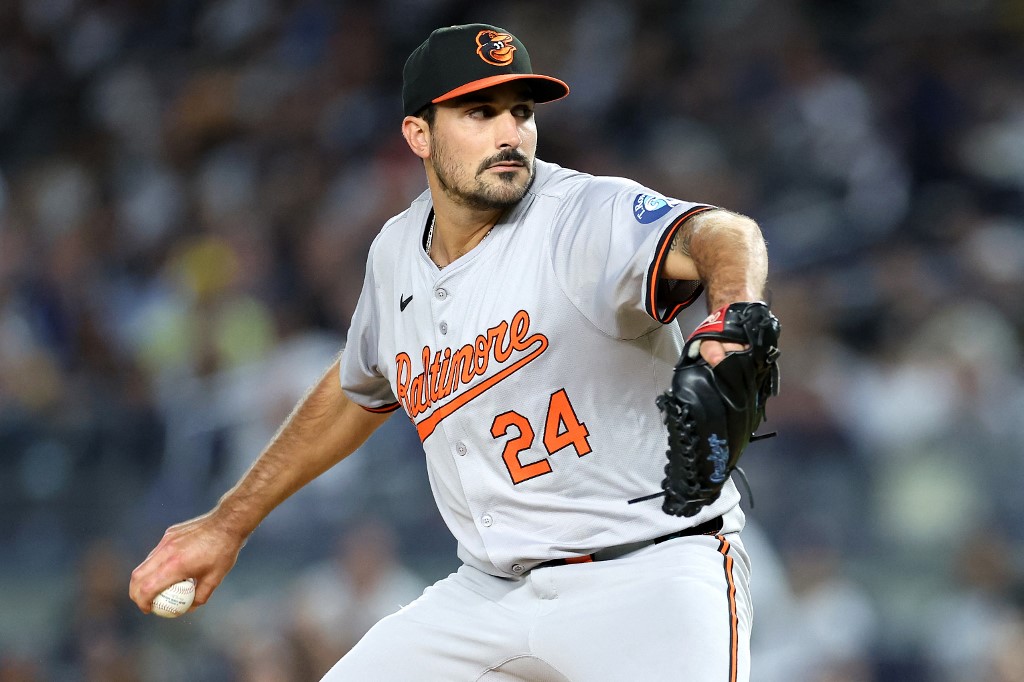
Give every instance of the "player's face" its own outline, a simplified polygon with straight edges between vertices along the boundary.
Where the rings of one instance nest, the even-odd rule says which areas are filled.
[[[504,84],[468,95],[438,106],[435,120],[431,130],[430,162],[441,189],[457,203],[475,209],[506,209],[522,199],[533,180],[537,133],[533,112],[534,104],[527,90],[522,85]]]

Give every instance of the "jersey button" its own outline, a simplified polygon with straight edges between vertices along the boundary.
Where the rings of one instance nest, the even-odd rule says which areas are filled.
[[[447,323],[442,321],[439,325],[439,329],[441,334],[446,335],[448,330],[448,326]]]
[[[514,564],[511,569],[513,573],[517,574],[522,574],[524,571],[524,567],[520,564]]]
[[[468,450],[467,446],[461,441],[456,443],[455,448],[458,455],[463,456],[467,454]]]
[[[493,523],[493,519],[491,515],[485,513],[481,518],[481,524],[485,527],[491,527]]]
[[[448,297],[448,293],[444,288],[439,288],[435,290],[435,295],[438,300],[444,300]]]

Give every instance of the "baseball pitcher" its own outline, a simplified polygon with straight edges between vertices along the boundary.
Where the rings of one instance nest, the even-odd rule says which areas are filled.
[[[404,69],[402,135],[424,165],[429,189],[383,227],[370,249],[361,294],[342,356],[298,406],[250,470],[211,512],[172,527],[132,576],[130,595],[144,612],[161,589],[183,577],[197,579],[196,605],[203,605],[233,565],[246,538],[277,504],[357,448],[395,410],[413,422],[423,444],[432,491],[443,518],[456,538],[461,568],[379,623],[327,675],[327,680],[682,680],[731,682],[749,679],[749,563],[739,537],[745,521],[731,474],[764,415],[764,404],[777,390],[778,322],[762,301],[768,268],[764,241],[754,221],[714,206],[671,198],[625,178],[597,177],[538,160],[535,105],[567,96],[566,83],[534,72],[524,44],[506,29],[479,24],[437,29],[411,54]],[[686,341],[673,320],[704,292],[710,315]]]

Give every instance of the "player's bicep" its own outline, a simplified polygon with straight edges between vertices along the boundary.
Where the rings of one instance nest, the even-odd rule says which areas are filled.
[[[692,257],[689,249],[696,217],[716,210],[713,206],[693,204],[686,210],[674,216],[656,233],[658,241],[646,280],[645,303],[647,314],[659,323],[666,324],[674,320],[679,312],[694,302],[703,290],[703,283],[697,260]]]
[[[344,397],[344,402],[341,415],[336,426],[340,431],[349,434],[350,443],[356,448],[360,445],[390,417],[395,408],[384,410],[369,409],[350,400],[342,393]]]
[[[701,279],[695,260],[691,257],[691,241],[694,229],[700,215],[705,215],[710,211],[706,209],[695,211],[686,216],[672,235],[665,257],[659,272],[659,277],[663,279],[697,281]]]
[[[678,248],[675,243],[667,253],[660,274],[661,279],[695,281],[700,279],[697,267],[691,256]]]

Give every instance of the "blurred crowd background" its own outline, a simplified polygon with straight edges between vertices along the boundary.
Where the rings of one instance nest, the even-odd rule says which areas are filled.
[[[632,177],[667,195],[725,206],[757,218],[770,244],[772,305],[784,323],[783,390],[768,411],[777,438],[753,445],[743,460],[755,497],[745,538],[755,562],[754,682],[1024,681],[1024,365],[1024,3],[1019,0],[615,0],[483,3],[446,0],[2,0],[0,21],[0,681],[315,680],[373,622],[457,566],[453,542],[432,503],[416,434],[400,412],[356,454],[279,508],[253,535],[235,570],[206,607],[175,622],[142,616],[127,599],[128,576],[170,524],[204,512],[234,482],[341,347],[361,283],[368,245],[382,224],[425,187],[424,172],[399,135],[401,67],[406,56],[436,26],[481,20],[507,27],[528,45],[535,67],[569,81],[571,97],[539,108],[540,158],[591,172]],[[704,315],[700,303],[680,321],[690,328]]]

